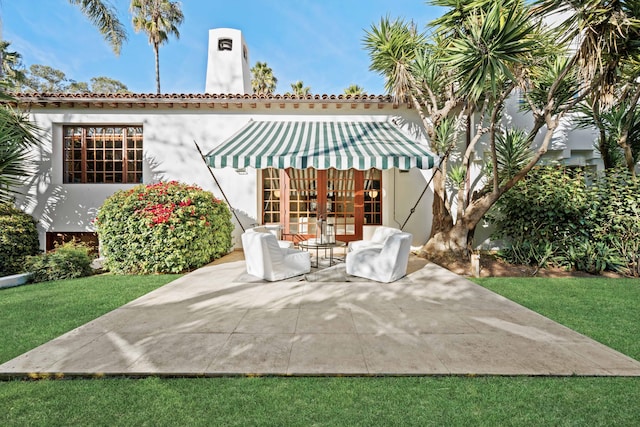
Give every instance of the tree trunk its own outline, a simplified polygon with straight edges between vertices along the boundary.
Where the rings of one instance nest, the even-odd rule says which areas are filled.
[[[468,259],[471,249],[471,245],[474,232],[477,225],[502,194],[501,192],[487,193],[470,203],[461,215],[451,227],[442,229],[433,234],[420,251],[420,256],[437,259],[445,255],[457,257],[463,259]]]
[[[420,252],[420,256],[428,258],[438,258],[446,254],[462,258],[469,258],[469,230],[465,221],[458,221],[447,230],[442,230],[433,235],[422,248]]]
[[[438,171],[434,177],[433,182],[434,194],[434,198],[432,206],[432,223],[430,235],[430,239],[440,232],[448,232],[453,226],[453,219],[446,205],[445,199],[443,198],[445,194],[444,189],[444,175]]]
[[[600,153],[603,164],[605,170],[609,170],[615,168],[616,164],[615,165],[614,157],[612,151],[615,147],[610,147],[607,143],[606,136],[601,136],[598,149]]]
[[[155,58],[155,62],[156,82],[157,94],[159,95],[161,94],[160,83],[160,78],[159,57],[159,45],[155,45],[154,48]]]
[[[627,168],[633,177],[634,175],[635,177],[635,167],[636,163],[633,154],[631,146],[629,144],[625,143],[622,147],[624,152],[625,161]]]

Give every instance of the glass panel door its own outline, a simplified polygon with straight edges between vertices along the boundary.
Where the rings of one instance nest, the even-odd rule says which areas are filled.
[[[382,197],[381,186],[381,171],[377,169],[370,169],[364,172],[364,183],[363,187],[364,191],[364,224],[373,225],[382,225],[381,201]]]
[[[327,176],[326,183],[326,215],[328,224],[333,225],[337,240],[352,240],[356,233],[356,197],[354,170],[342,170],[330,169],[326,171]]]
[[[362,227],[364,223],[371,224],[381,223],[381,182],[380,171],[337,170],[295,169],[280,170],[269,168],[262,171],[262,222],[266,224],[271,223],[280,223],[283,227],[284,238],[297,241],[316,237],[318,220],[322,218],[338,240],[347,241],[362,239]]]
[[[263,205],[263,224],[279,224],[281,221],[281,199],[280,174],[278,169],[272,168],[262,170]]]
[[[317,170],[309,168],[304,170],[292,169],[287,169],[286,173],[288,177],[288,211],[287,215],[288,229],[288,234],[299,235],[303,239],[316,234],[316,223],[318,211],[317,176]]]

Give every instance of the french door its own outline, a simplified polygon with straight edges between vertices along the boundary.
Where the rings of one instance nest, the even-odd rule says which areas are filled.
[[[381,224],[381,174],[379,170],[373,169],[367,171],[330,169],[326,170],[306,169],[291,169],[281,170],[271,168],[262,170],[262,183],[263,205],[262,219],[264,223],[277,223],[282,225],[285,238],[300,241],[316,236],[318,220],[326,221],[327,226],[333,228],[337,240],[346,241],[358,240],[362,238],[362,228],[364,224]]]

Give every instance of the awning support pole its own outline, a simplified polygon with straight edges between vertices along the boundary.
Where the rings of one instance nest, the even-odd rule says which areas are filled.
[[[425,186],[423,190],[418,199],[414,205],[410,210],[410,212],[406,219],[400,228],[402,231],[411,217],[414,214],[417,207],[421,200],[435,176],[435,170],[434,171],[429,180]],[[438,165],[435,169],[439,170],[444,162],[451,152],[453,147],[453,144],[449,146],[449,147],[441,159]]]
[[[227,197],[219,183],[208,164],[200,148],[194,139],[194,143],[199,153],[201,158],[205,164],[211,176],[215,182],[227,204],[229,207],[235,218],[243,232],[245,232],[245,229],[242,224],[234,209],[231,205]]]

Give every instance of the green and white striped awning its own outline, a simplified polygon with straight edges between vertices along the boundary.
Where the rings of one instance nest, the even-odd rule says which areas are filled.
[[[232,167],[236,169],[250,167],[261,169],[271,167],[282,169],[288,168],[301,169],[311,168],[322,169],[336,168],[342,170],[352,169],[365,170],[372,168],[385,169],[395,168],[404,169],[429,169],[433,167],[436,156],[428,151],[424,145],[410,139],[391,123],[385,122],[335,122],[277,121],[250,121],[245,127],[206,155],[209,165],[214,168]]]

